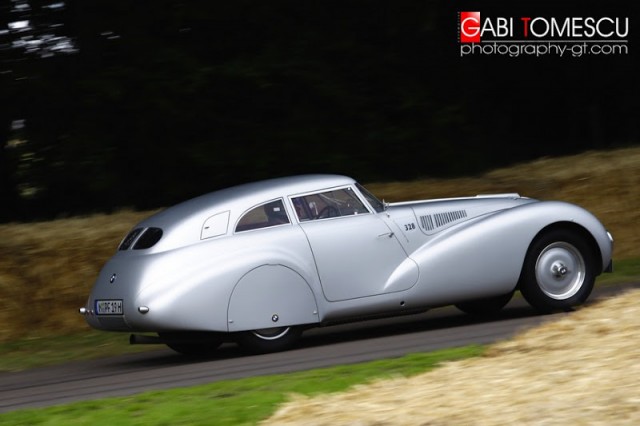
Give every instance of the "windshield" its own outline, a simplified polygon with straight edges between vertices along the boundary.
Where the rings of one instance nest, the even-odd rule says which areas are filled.
[[[356,183],[356,186],[367,201],[375,210],[375,211],[379,213],[385,211],[384,204],[359,183]]]

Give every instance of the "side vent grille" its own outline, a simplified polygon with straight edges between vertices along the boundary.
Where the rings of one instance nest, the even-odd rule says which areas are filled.
[[[421,224],[423,229],[430,231],[434,229],[433,219],[431,215],[423,215],[425,216],[420,216],[420,218]]]
[[[422,228],[427,231],[431,231],[437,228],[442,227],[450,223],[467,217],[467,214],[465,210],[460,210],[458,211],[454,211],[448,212],[438,213],[431,215],[426,215],[420,216],[420,220]]]
[[[437,227],[443,226],[449,223],[467,217],[466,211],[461,210],[459,211],[455,211],[443,213],[434,214],[435,223]]]

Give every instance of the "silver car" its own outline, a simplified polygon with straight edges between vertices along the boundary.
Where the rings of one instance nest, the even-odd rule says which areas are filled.
[[[506,305],[517,289],[535,309],[544,312],[568,310],[585,302],[591,292],[597,275],[612,268],[612,237],[594,216],[580,207],[563,202],[539,201],[514,194],[506,194],[385,204],[348,176],[310,175],[262,181],[221,190],[175,205],[141,222],[122,240],[115,255],[104,266],[81,313],[92,327],[103,330],[155,333],[131,335],[131,343],[163,343],[183,354],[207,354],[229,339],[259,353],[289,348],[306,328],[359,319],[415,313],[451,303],[471,314],[493,314]]]

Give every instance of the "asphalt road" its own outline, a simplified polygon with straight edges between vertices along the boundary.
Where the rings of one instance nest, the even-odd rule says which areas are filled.
[[[401,356],[406,354],[474,344],[485,344],[505,339],[524,329],[555,319],[564,314],[540,316],[535,314],[521,298],[515,298],[497,318],[480,320],[464,314],[451,307],[433,310],[424,314],[315,329],[306,331],[297,349],[279,353],[262,355],[246,355],[233,345],[222,346],[215,357],[204,360],[197,360],[186,358],[166,349],[89,361],[74,362],[57,366],[34,369],[16,373],[0,373],[0,413],[19,409],[49,406],[77,401],[135,394],[145,391],[197,385],[229,379],[290,372]],[[596,300],[630,288],[640,288],[640,282],[596,289],[590,300]]]

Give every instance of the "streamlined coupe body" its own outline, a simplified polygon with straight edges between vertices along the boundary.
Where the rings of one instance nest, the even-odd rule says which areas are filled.
[[[138,224],[122,241],[115,255],[104,266],[81,313],[92,327],[103,330],[158,333],[158,337],[132,334],[131,343],[165,343],[180,353],[199,354],[214,350],[222,341],[232,339],[253,350],[263,352],[290,348],[304,328],[385,315],[400,315],[452,304],[469,313],[484,314],[499,311],[518,289],[532,306],[543,312],[568,310],[584,302],[591,292],[596,275],[611,269],[613,239],[600,222],[589,211],[565,202],[541,201],[510,194],[384,204],[351,178],[332,175],[307,175],[252,183],[217,191],[182,203],[154,215]]]

